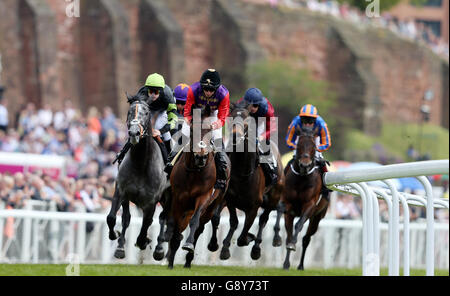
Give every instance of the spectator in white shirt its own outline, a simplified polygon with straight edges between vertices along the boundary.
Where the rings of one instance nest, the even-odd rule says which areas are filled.
[[[4,98],[0,97],[0,129],[6,132],[7,132],[9,120],[8,122],[8,111],[7,106],[8,108],[8,102]]]

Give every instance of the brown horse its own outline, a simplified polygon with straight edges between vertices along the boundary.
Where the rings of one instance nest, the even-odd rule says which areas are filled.
[[[282,200],[285,206],[285,226],[287,234],[286,244],[287,252],[283,268],[288,270],[290,266],[290,252],[295,251],[296,247],[297,237],[301,230],[305,222],[309,219],[310,222],[302,243],[303,248],[300,263],[297,269],[304,270],[304,256],[312,235],[316,233],[320,221],[326,214],[329,203],[328,198],[321,198],[322,178],[319,168],[316,166],[315,155],[316,150],[315,137],[316,131],[299,130],[299,136],[297,144],[295,157],[285,169],[286,179],[286,188]],[[293,235],[293,223],[294,217],[300,217],[295,226],[295,231]]]
[[[260,258],[261,252],[262,232],[268,220],[270,212],[276,209],[279,201],[284,190],[284,184],[285,180],[280,155],[275,144],[271,142],[271,148],[277,160],[278,174],[278,182],[270,188],[266,188],[266,182],[264,174],[260,164],[256,145],[250,146],[256,143],[249,134],[249,120],[253,119],[249,115],[249,111],[243,106],[236,105],[231,112],[231,117],[235,118],[232,130],[232,140],[231,147],[234,149],[229,154],[232,168],[229,188],[225,196],[226,204],[229,210],[230,218],[230,229],[224,241],[220,256],[220,259],[225,260],[229,259],[230,255],[229,249],[232,237],[238,226],[238,219],[236,213],[237,208],[245,213],[245,223],[242,231],[237,241],[237,246],[247,246],[251,241],[256,240],[251,252],[251,258],[255,260]],[[264,210],[259,219],[259,229],[256,237],[248,231],[254,223],[254,221],[261,206]],[[213,226],[213,232],[217,229]]]
[[[188,152],[183,152],[173,169],[170,177],[172,192],[172,202],[168,225],[168,236],[170,237],[168,257],[169,264],[168,267],[173,269],[174,258],[177,250],[183,237],[181,233],[189,226],[190,232],[182,249],[187,251],[185,267],[190,267],[194,256],[195,245],[200,234],[203,232],[205,224],[210,221],[216,209],[223,203],[224,193],[220,190],[214,190],[214,185],[216,181],[216,169],[213,148],[210,140],[211,132],[210,128],[202,128],[202,123],[197,122],[193,122],[190,128],[190,148]],[[202,122],[204,118],[210,116],[211,111],[208,105],[201,110]],[[201,137],[194,137],[194,129],[201,132]]]

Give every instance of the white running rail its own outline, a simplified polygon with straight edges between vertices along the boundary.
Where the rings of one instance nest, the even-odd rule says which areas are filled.
[[[404,275],[409,275],[409,216],[408,203],[415,205],[419,204],[425,206],[426,210],[426,276],[434,276],[434,208],[449,208],[448,200],[434,199],[432,191],[432,187],[426,176],[449,173],[449,160],[426,161],[396,164],[379,167],[338,172],[329,172],[324,175],[324,184],[331,189],[342,192],[353,194],[362,198],[363,206],[363,275],[379,275],[380,265],[380,231],[379,227],[380,221],[378,205],[378,197],[387,201],[389,217],[388,231],[389,241],[388,257],[389,265],[389,275],[399,276],[400,255],[400,238],[399,219],[400,215],[399,206],[401,201],[404,212],[404,229],[403,233],[404,253]],[[416,177],[422,184],[425,189],[425,197],[398,192],[391,178]],[[370,187],[366,182],[381,180],[387,185],[389,189]]]

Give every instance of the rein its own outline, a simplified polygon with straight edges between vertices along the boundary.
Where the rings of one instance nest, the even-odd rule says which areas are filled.
[[[296,171],[294,168],[293,164],[291,162],[290,167],[291,169],[294,174],[300,176],[305,176],[309,175],[315,171],[318,167],[315,165],[308,171],[304,174],[302,174]]]

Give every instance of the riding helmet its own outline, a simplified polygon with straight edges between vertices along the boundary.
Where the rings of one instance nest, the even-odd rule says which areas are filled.
[[[219,73],[214,69],[207,69],[202,75],[200,81],[201,86],[204,87],[210,87],[216,89],[220,86],[221,81]]]
[[[316,107],[310,104],[306,104],[301,108],[299,116],[302,117],[311,117],[316,118],[320,115],[318,115],[318,111]]]
[[[187,98],[188,91],[190,86],[184,83],[181,83],[177,85],[174,90],[174,96],[177,102],[179,101],[182,102],[186,102]]]
[[[153,73],[148,76],[146,80],[145,86],[152,88],[156,88],[163,89],[165,86],[165,81],[162,75],[161,75],[157,73]]]
[[[244,96],[244,100],[250,104],[259,105],[262,103],[263,103],[264,98],[262,92],[257,88],[249,88],[246,92]]]

